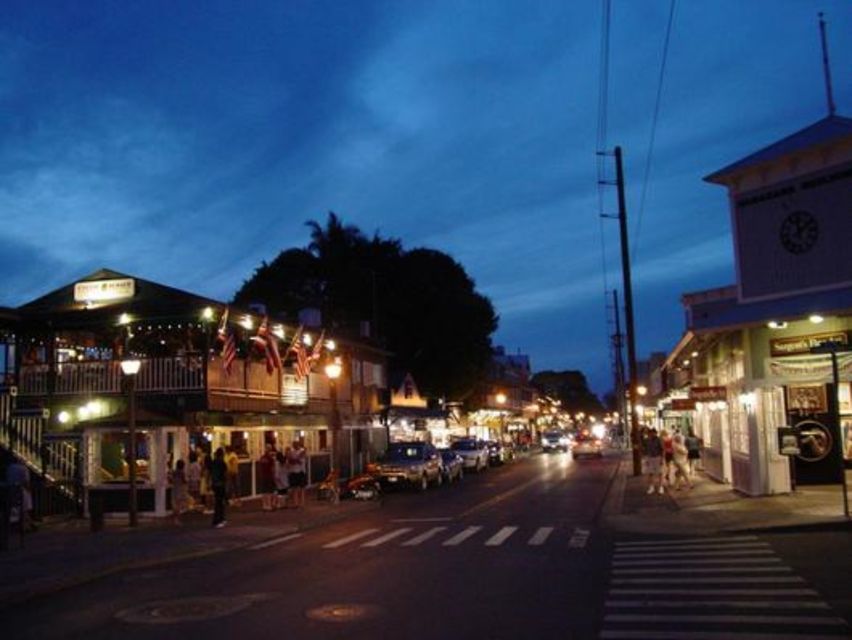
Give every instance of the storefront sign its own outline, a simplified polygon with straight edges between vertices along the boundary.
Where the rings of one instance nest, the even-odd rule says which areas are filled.
[[[695,409],[696,400],[691,398],[677,398],[671,400],[671,411],[691,411]]]
[[[829,429],[821,423],[811,420],[807,420],[797,424],[796,427],[799,431],[799,445],[801,450],[798,455],[799,459],[808,462],[817,462],[826,458],[831,452],[833,445],[833,438]]]
[[[783,338],[779,338],[770,340],[770,351],[772,356],[802,355],[810,353],[812,349],[816,348],[825,343],[833,342],[842,345],[848,345],[848,334],[844,331],[839,332],[825,333]]]
[[[689,398],[695,402],[706,402],[727,401],[727,388],[723,386],[712,386],[710,387],[692,387],[689,392]]]
[[[788,426],[778,427],[778,450],[781,455],[792,456],[797,456],[800,454],[799,441],[799,432],[797,428]]]
[[[787,397],[788,409],[791,411],[806,414],[810,414],[823,413],[827,412],[827,395],[825,386],[821,384],[816,385],[793,385],[787,386]]]
[[[135,280],[131,278],[117,279],[79,282],[74,284],[74,300],[77,302],[96,302],[113,301],[131,298],[135,295]]]

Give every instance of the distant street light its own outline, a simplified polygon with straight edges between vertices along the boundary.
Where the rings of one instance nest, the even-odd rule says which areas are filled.
[[[331,460],[330,477],[336,481],[336,475],[339,474],[339,450],[339,434],[341,427],[341,423],[337,399],[337,379],[342,375],[342,365],[339,358],[336,358],[325,366],[325,373],[329,381],[329,398],[331,406],[329,421],[329,426],[331,434]]]
[[[128,454],[129,476],[129,496],[128,511],[130,527],[136,527],[138,523],[137,490],[136,483],[136,405],[135,394],[136,378],[141,366],[141,361],[132,359],[121,361],[121,368],[127,382],[127,388],[129,399],[128,419],[129,423],[129,438],[130,442]]]

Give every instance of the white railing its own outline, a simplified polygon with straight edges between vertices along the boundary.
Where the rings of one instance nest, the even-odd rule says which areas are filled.
[[[199,354],[190,356],[143,359],[136,380],[136,391],[156,392],[198,390],[204,390],[203,359]],[[97,361],[57,364],[54,393],[63,394],[122,393],[122,373],[119,361]],[[48,391],[49,365],[25,365],[21,367],[19,393],[23,395],[46,395]]]

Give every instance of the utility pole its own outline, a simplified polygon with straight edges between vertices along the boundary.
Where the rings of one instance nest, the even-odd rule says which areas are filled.
[[[620,230],[625,315],[628,361],[629,387],[628,395],[629,401],[628,407],[634,475],[641,476],[641,457],[639,437],[639,420],[635,410],[637,394],[637,368],[632,293],[632,287],[628,241],[628,232],[622,161],[622,152],[620,146],[616,146],[614,150],[616,166],[616,178],[618,197],[618,214]]]
[[[627,429],[627,414],[625,400],[625,383],[623,354],[622,350],[623,346],[623,337],[621,332],[620,315],[617,290],[613,289],[613,305],[615,321],[615,334],[613,338],[613,342],[615,363],[615,377],[616,405],[620,414],[622,429],[626,435]]]

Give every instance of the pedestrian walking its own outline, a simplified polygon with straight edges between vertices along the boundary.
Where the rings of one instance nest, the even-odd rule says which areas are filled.
[[[681,481],[686,484],[687,489],[692,489],[692,484],[689,478],[688,465],[688,450],[685,444],[685,440],[682,434],[678,433],[672,437],[673,445],[673,467],[675,476],[674,479],[675,490],[681,490]]]
[[[18,521],[23,531],[35,531],[37,528],[34,523],[32,513],[33,505],[31,479],[30,472],[26,465],[17,458],[13,458],[6,470],[6,483],[15,490],[20,490],[20,503],[16,505]]]
[[[181,459],[176,462],[175,467],[171,474],[172,494],[172,502],[173,520],[175,524],[181,525],[180,515],[188,509],[189,497],[189,490],[186,467],[185,461]]]
[[[694,477],[697,466],[700,460],[700,454],[702,443],[701,439],[696,436],[692,428],[691,427],[685,440],[685,444],[688,451],[688,469],[690,477]]]
[[[276,497],[275,508],[286,508],[288,495],[289,481],[285,455],[278,450],[275,455],[275,473]]]
[[[672,436],[664,429],[662,429],[659,436],[662,444],[663,452],[663,468],[662,473],[664,484],[671,485],[672,483],[672,473],[673,467],[672,465],[674,453]]]
[[[186,476],[188,492],[192,502],[192,508],[196,510],[203,510],[203,505],[201,491],[201,481],[202,471],[197,452],[191,451],[189,455],[189,463],[186,467]]]
[[[217,528],[223,528],[226,523],[225,516],[226,484],[227,467],[224,458],[224,449],[220,447],[216,449],[214,457],[210,467],[210,472],[211,486],[214,498],[213,526]]]
[[[241,506],[241,491],[239,473],[239,458],[233,446],[227,448],[226,463],[227,470],[226,491],[229,505],[234,506]]]
[[[647,492],[649,495],[654,493],[656,483],[656,489],[660,495],[664,493],[662,472],[663,472],[663,446],[655,428],[648,430],[648,435],[643,444],[642,449],[642,456],[643,470],[647,478],[648,484]]]
[[[307,484],[307,453],[301,440],[295,440],[285,453],[288,474],[289,492],[291,499],[291,503],[294,508],[299,508],[304,506],[305,500],[305,488]]]
[[[267,443],[263,454],[258,461],[259,465],[259,469],[260,491],[262,495],[262,511],[273,511],[277,497],[275,481],[275,449],[271,443]]]

